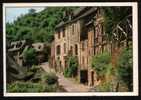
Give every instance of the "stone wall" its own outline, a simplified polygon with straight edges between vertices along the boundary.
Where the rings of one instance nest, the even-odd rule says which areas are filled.
[[[67,67],[66,63],[64,62],[67,61],[63,58],[65,58],[69,55],[77,56],[78,58],[79,63],[78,70],[78,80],[79,78],[80,82],[83,82],[90,86],[98,85],[100,81],[97,77],[96,72],[92,69],[91,65],[92,57],[105,51],[107,51],[110,53],[112,53],[113,49],[117,47],[116,42],[114,44],[108,41],[108,38],[106,34],[105,34],[103,18],[103,13],[102,9],[98,8],[97,9],[90,13],[89,14],[86,11],[84,15],[88,14],[89,15],[82,17],[81,16],[81,13],[75,21],[69,22],[63,25],[56,32],[54,36],[55,36],[55,44],[54,42],[55,48],[55,61],[57,65],[58,70],[57,71],[63,72],[65,67]],[[59,55],[56,54],[57,46],[60,45],[60,47],[61,51]],[[66,51],[64,54],[64,43],[66,43]],[[65,37],[63,37],[62,29],[64,29],[65,35]],[[61,64],[59,64],[58,59],[61,61]],[[58,40],[58,36],[60,33],[60,37]],[[122,44],[125,45],[125,42]],[[80,20],[79,17],[81,17]]]

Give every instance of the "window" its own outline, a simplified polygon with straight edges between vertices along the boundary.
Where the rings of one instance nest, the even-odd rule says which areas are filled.
[[[62,62],[60,60],[60,68],[62,66]]]
[[[104,25],[102,23],[101,26],[102,34],[105,34],[104,29]]]
[[[72,36],[74,33],[74,25],[72,23]]]
[[[15,45],[13,44],[11,44],[9,48],[14,48]]]
[[[98,42],[98,38],[95,38],[94,40],[94,44],[97,44]]]
[[[63,33],[63,37],[65,37],[65,29],[63,29],[62,32]]]
[[[17,41],[16,48],[20,48],[20,47],[22,44],[22,42],[18,42]]]
[[[59,55],[61,51],[60,49],[60,45],[58,45],[57,48],[56,54]]]
[[[64,53],[66,53],[66,43],[64,43]]]
[[[83,55],[82,57],[82,64],[84,65],[85,60]]]
[[[67,67],[67,56],[62,57],[64,58],[64,66]]]
[[[40,46],[39,44],[38,49],[41,49],[41,45]]]
[[[82,49],[84,52],[84,45],[85,45],[83,41],[82,43]]]
[[[60,39],[60,30],[58,33],[58,39]]]
[[[75,46],[75,55],[78,55],[78,47],[76,43]]]
[[[96,48],[94,46],[94,51],[93,52],[95,56],[96,53]]]
[[[73,52],[73,47],[71,45],[70,49],[71,55]]]

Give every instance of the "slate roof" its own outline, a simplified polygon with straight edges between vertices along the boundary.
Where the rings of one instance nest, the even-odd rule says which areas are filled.
[[[56,29],[58,29],[68,24],[76,21],[82,18],[87,16],[95,11],[96,11],[97,8],[93,7],[89,8],[89,10],[88,10],[83,13],[82,11],[87,8],[85,7],[83,7],[78,10],[80,11],[75,12],[75,16],[79,14],[79,16],[78,16],[75,18],[69,21],[64,22],[60,22],[56,27]],[[80,14],[80,13],[81,13],[82,14]]]

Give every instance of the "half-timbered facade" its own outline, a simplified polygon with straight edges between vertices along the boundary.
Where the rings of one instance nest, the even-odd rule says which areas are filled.
[[[62,72],[64,71],[65,67],[67,67],[67,56],[70,54],[77,57],[78,59],[79,66],[78,67],[78,78],[80,82],[88,85],[91,86],[97,85],[99,83],[99,79],[97,77],[96,73],[91,67],[91,63],[92,57],[105,51],[107,51],[112,54],[113,50],[115,50],[116,47],[117,49],[119,45],[125,46],[126,41],[121,42],[117,42],[117,40],[112,41],[108,41],[108,37],[105,33],[104,24],[104,20],[103,16],[104,12],[103,9],[102,9],[98,7],[80,7],[80,8],[71,14],[68,21],[64,22],[64,21],[57,25],[56,28],[55,38],[54,42],[55,54],[55,60],[57,71]],[[121,44],[116,44],[119,43]]]

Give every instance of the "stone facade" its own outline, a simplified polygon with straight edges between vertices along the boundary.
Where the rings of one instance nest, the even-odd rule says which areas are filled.
[[[20,41],[17,41],[11,42],[8,48],[8,51],[11,56],[13,56],[14,60],[21,66],[23,65],[23,52],[22,52],[26,46],[26,41],[24,40]]]
[[[67,65],[67,56],[71,54],[72,55],[77,57],[78,59],[78,63],[79,63],[77,76],[80,82],[90,86],[98,85],[100,81],[97,76],[95,71],[91,68],[91,65],[92,57],[105,51],[107,51],[112,54],[116,48],[120,48],[118,43],[117,45],[117,41],[108,41],[108,37],[105,33],[103,16],[104,12],[103,10],[98,7],[80,7],[79,9],[69,15],[69,20],[65,22],[64,21],[60,22],[61,23],[56,26],[56,31],[54,37],[55,37],[53,42],[54,48],[55,49],[50,51],[54,52],[54,61],[52,57],[52,65],[54,65],[56,69],[57,72],[59,72],[63,73],[64,70]],[[120,45],[125,46],[126,44],[126,42],[124,40]]]
[[[62,72],[64,71],[65,67],[67,67],[67,59],[66,59],[69,54],[73,54],[72,55],[77,57],[78,59],[79,66],[78,71],[78,77],[81,83],[83,83],[89,85],[94,85],[94,81],[96,81],[96,75],[93,69],[91,69],[91,60],[92,56],[101,52],[102,52],[103,40],[102,42],[104,31],[102,27],[102,18],[100,17],[100,13],[99,9],[92,7],[80,7],[78,11],[74,12],[72,19],[67,22],[60,22],[60,23],[56,28],[56,32],[54,36],[55,37],[54,41],[55,53],[55,62],[57,71]],[[97,47],[95,47],[95,43],[98,42],[97,45]],[[107,49],[106,45],[104,48],[105,49]],[[95,19],[97,20],[92,20]],[[65,33],[65,37],[64,35]]]
[[[25,51],[30,48],[34,48],[36,52],[37,56],[38,63],[39,63],[43,62],[45,57],[44,52],[45,48],[47,48],[45,44],[43,43],[34,43],[30,45],[31,44],[28,44],[26,40],[20,40],[22,41],[17,41],[11,42],[9,47],[8,48],[8,53],[12,56],[13,56],[14,59],[17,63],[18,64],[21,66],[25,66],[24,65],[25,60],[23,56],[24,51]]]

